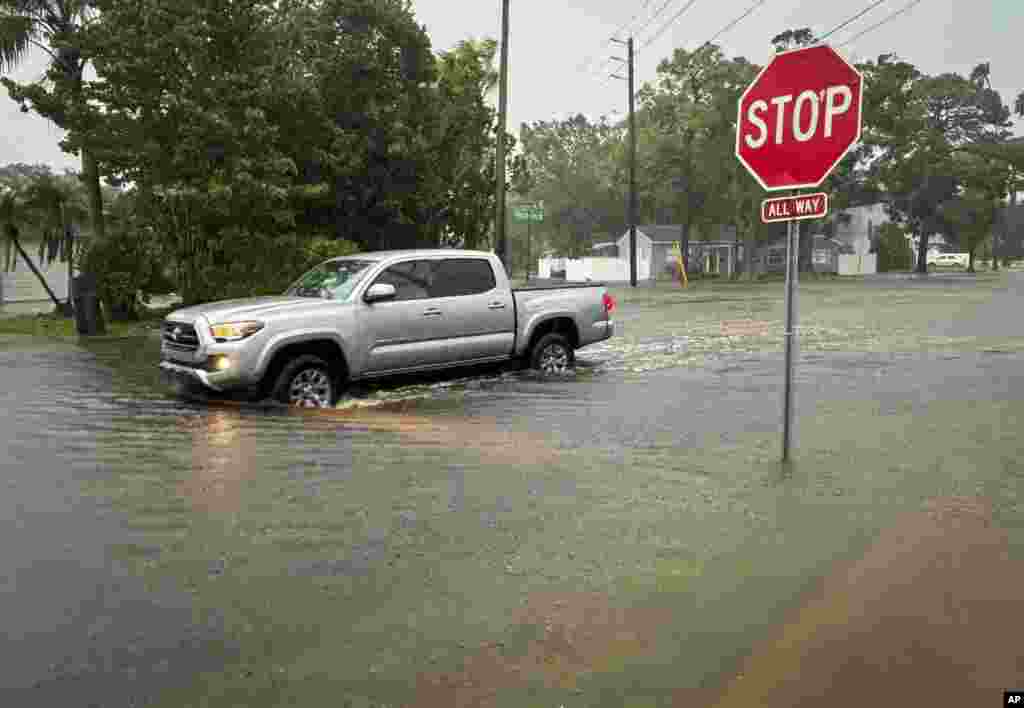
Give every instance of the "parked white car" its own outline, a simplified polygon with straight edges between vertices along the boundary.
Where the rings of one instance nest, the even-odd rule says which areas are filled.
[[[943,254],[929,254],[927,261],[927,265],[943,266],[948,267],[961,267],[966,268],[969,264],[969,254],[965,253],[945,253]]]

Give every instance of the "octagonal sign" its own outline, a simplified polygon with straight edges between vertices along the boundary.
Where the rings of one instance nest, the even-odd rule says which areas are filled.
[[[818,187],[860,137],[861,125],[863,78],[859,72],[830,46],[820,45],[777,53],[740,97],[735,155],[766,191]]]

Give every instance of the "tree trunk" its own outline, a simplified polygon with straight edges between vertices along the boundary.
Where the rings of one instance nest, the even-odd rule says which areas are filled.
[[[82,147],[81,156],[83,168],[83,177],[88,195],[90,215],[94,242],[100,242],[105,240],[105,221],[99,171],[95,158],[88,148]]]
[[[994,272],[999,270],[998,255],[998,245],[999,241],[998,232],[1002,229],[1007,228],[1007,221],[1004,217],[1003,222],[999,227],[992,230],[991,255],[991,269]]]
[[[730,268],[730,280],[737,280],[739,277],[739,255],[740,233],[739,224],[734,224],[735,229],[734,236],[734,242],[732,252],[732,262]]]
[[[799,241],[798,266],[799,273],[811,273],[813,270],[812,262],[813,244],[813,234],[800,234],[804,237]],[[809,232],[809,229],[804,230]]]
[[[922,228],[919,236],[918,253],[917,261],[915,271],[920,274],[927,274],[927,259],[928,235],[924,233],[925,229]]]
[[[1005,224],[1005,230],[1006,236],[1005,243],[1010,243],[1010,215],[1015,211],[1017,204],[1016,174],[1014,172],[1011,184],[1010,202],[1009,209],[1006,214]],[[1009,248],[1004,256],[1003,267],[1009,267]]]
[[[757,277],[755,265],[756,243],[756,232],[754,226],[746,228],[744,249],[745,253],[745,267],[746,279],[753,282]]]
[[[689,217],[683,220],[681,225],[680,242],[680,250],[682,257],[684,271],[689,272],[689,236],[690,230],[688,220],[689,222]]]

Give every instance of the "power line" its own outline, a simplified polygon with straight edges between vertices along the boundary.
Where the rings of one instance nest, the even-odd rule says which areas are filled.
[[[634,23],[647,9],[654,0],[644,0],[639,10],[628,20],[617,27],[610,36],[609,38],[600,43],[598,53],[606,47],[625,29]],[[578,70],[590,73],[590,69],[598,54],[593,54],[586,61],[579,65]]]
[[[758,0],[753,4],[744,10],[738,15],[732,19],[709,39],[699,45],[693,52],[694,54],[713,43],[723,35],[727,33],[752,14],[757,9],[769,1],[767,0]],[[615,77],[605,76],[601,83],[603,87]],[[612,60],[608,59],[607,64]]]
[[[722,36],[731,30],[748,17],[756,10],[765,4],[769,0],[757,0],[742,13],[721,28],[710,38],[701,44],[693,53],[691,57],[713,43]],[[601,82],[602,86],[606,84],[611,80],[612,76],[608,76]]]
[[[886,24],[900,15],[908,11],[921,2],[923,0],[913,0],[898,10],[890,14],[883,20],[860,32],[837,46],[842,47],[851,43],[863,36]]]
[[[769,0],[757,0],[745,11],[724,26],[709,39],[702,43],[698,47],[691,55],[691,61],[693,56],[715,42],[718,39],[736,26],[745,19],[757,9],[766,3]]]
[[[876,0],[870,4],[870,5],[833,28],[828,32],[816,38],[816,42],[821,42],[839,30],[853,22],[888,0]]]
[[[690,0],[668,21],[652,36],[647,39],[641,46],[641,48],[645,48],[655,41],[687,11],[694,5],[697,0]]]
[[[612,33],[612,37],[616,38],[620,32],[633,23],[644,13],[651,4],[653,0],[645,0],[641,8],[628,22],[624,23],[617,28],[615,32]]]
[[[636,30],[634,34],[638,35],[644,32],[665,10],[674,0],[666,0],[658,9],[654,14],[650,16],[644,24]]]
[[[768,0],[758,0],[743,13],[722,28],[710,39],[700,46],[703,47],[715,42],[720,37],[741,22],[755,10],[766,2]]]

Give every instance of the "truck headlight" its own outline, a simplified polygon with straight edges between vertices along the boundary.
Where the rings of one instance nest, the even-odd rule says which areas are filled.
[[[235,341],[243,339],[252,335],[259,331],[264,327],[264,323],[253,321],[246,321],[244,322],[237,322],[216,324],[210,326],[210,334],[218,341]]]

